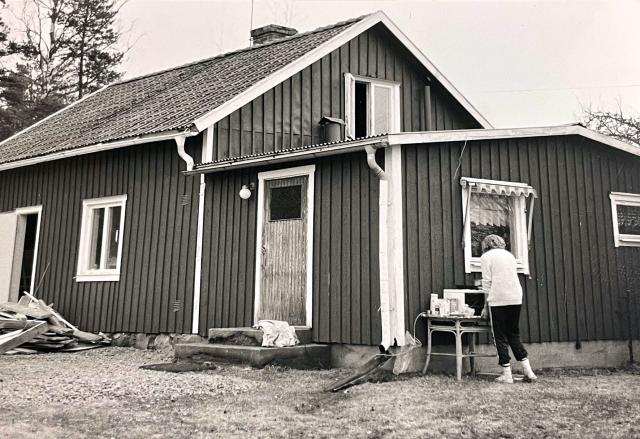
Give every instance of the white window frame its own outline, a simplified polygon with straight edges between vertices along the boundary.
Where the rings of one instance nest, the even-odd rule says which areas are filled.
[[[515,237],[512,236],[512,241],[517,243],[518,254],[514,254],[517,264],[517,272],[521,274],[530,275],[529,258],[529,232],[527,220],[527,210],[526,206],[527,198],[525,195],[512,195],[488,194],[489,195],[503,197],[509,197],[514,199],[514,221]],[[464,246],[465,268],[465,273],[481,272],[481,257],[472,257],[472,251],[470,217],[470,208],[467,212],[467,202],[470,201],[470,194],[471,188],[468,186],[462,186],[462,210],[464,218]],[[499,181],[493,180],[476,180],[484,183],[515,187],[530,187],[525,183]]]
[[[265,211],[265,181],[304,176],[308,176],[307,189],[307,231],[306,278],[305,282],[306,296],[305,309],[306,313],[306,326],[296,326],[296,328],[312,329],[313,311],[313,250],[314,210],[314,185],[315,165],[307,165],[297,167],[280,169],[258,173],[258,187],[256,241],[256,252],[254,302],[254,324],[258,324],[258,314],[260,306],[261,294],[262,256],[262,236]]]
[[[353,75],[349,73],[345,73],[345,112],[347,137],[355,138],[355,82],[362,82],[367,84],[367,101],[368,110],[367,131],[367,136],[371,136],[375,129],[374,122],[375,94],[371,91],[374,85],[390,89],[390,101],[391,108],[389,124],[389,133],[400,133],[401,131],[400,83],[392,81],[383,80],[375,78]]]
[[[640,235],[628,234],[623,234],[619,233],[619,228],[617,212],[617,205],[640,206],[640,194],[616,192],[611,192],[609,196],[611,200],[612,218],[614,241],[615,247],[627,246],[634,247],[640,247]]]
[[[115,196],[83,200],[83,206],[81,230],[76,279],[77,282],[120,281],[120,275],[123,243],[124,239],[125,214],[127,194]],[[112,207],[121,207],[120,218],[120,235],[118,239],[117,264],[116,269],[92,269],[88,268],[88,262],[91,252],[91,240],[92,214],[94,210]],[[109,236],[107,229],[110,223],[109,218],[111,210],[106,209],[103,227],[101,253],[101,266],[106,257],[108,250],[108,242]]]
[[[41,222],[43,209],[41,204],[36,206],[33,206],[18,208],[15,211],[17,215],[27,217],[25,216],[34,214],[38,215],[37,217],[36,232],[36,237],[34,245],[34,252],[32,266],[30,289],[30,294],[34,294],[38,256],[38,251],[40,240]]]

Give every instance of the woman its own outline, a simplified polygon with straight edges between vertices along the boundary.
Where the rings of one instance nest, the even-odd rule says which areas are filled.
[[[502,383],[513,383],[510,364],[509,345],[517,361],[521,361],[526,381],[532,381],[537,379],[531,368],[528,358],[528,354],[521,342],[519,331],[519,322],[522,300],[522,289],[517,274],[517,266],[515,257],[506,249],[505,241],[498,235],[487,235],[482,242],[482,255],[481,260],[483,289],[488,293],[486,301],[491,313],[495,342],[499,358],[499,363],[502,368],[502,375],[495,380]],[[486,306],[483,312],[486,318]]]

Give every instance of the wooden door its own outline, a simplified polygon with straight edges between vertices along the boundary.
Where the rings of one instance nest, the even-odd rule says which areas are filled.
[[[308,206],[307,193],[309,177],[305,175],[288,178],[264,180],[264,207],[262,228],[261,273],[257,320],[269,319],[286,321],[291,325],[305,326],[307,321],[306,311],[307,291],[307,260]]]
[[[14,254],[17,226],[17,214],[14,212],[8,212],[4,213],[0,213],[0,246],[3,250],[0,254],[0,303],[8,302],[11,295],[12,276],[14,271]]]

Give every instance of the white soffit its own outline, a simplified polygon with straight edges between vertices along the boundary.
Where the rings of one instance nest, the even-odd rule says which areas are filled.
[[[443,142],[497,139],[575,135],[584,137],[640,157],[640,148],[626,143],[579,125],[563,125],[559,126],[503,129],[486,129],[416,132],[388,134],[388,145],[402,144],[437,143]]]

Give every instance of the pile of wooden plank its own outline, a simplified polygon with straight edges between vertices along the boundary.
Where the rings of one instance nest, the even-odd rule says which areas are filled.
[[[110,344],[110,340],[103,334],[94,334],[82,331],[68,322],[49,305],[26,292],[18,303],[6,303],[0,304],[0,354],[31,354],[43,352],[72,352],[90,349]]]

